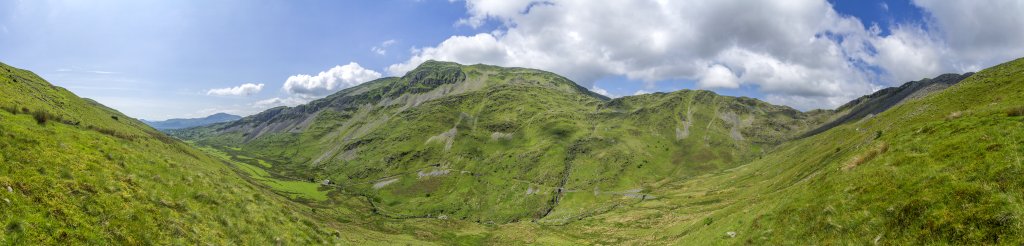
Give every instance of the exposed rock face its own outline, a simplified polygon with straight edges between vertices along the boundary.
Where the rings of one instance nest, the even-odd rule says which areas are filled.
[[[451,148],[458,131],[456,127],[450,128],[450,130],[433,137],[429,138],[426,143],[430,143],[435,142],[444,143],[444,150],[448,152]]]
[[[836,109],[835,112],[838,117],[816,129],[803,134],[804,137],[819,133],[848,122],[859,120],[870,115],[876,115],[893,107],[901,104],[907,101],[927,96],[945,89],[958,83],[974,74],[972,73],[966,73],[964,74],[944,74],[932,79],[925,79],[917,81],[908,82],[898,87],[891,87],[880,90],[872,94],[860,97]]]
[[[411,107],[428,100],[465,91],[465,90],[452,90],[450,86],[466,80],[466,75],[457,64],[445,62],[428,61],[422,66],[399,78],[392,77],[380,79],[368,82],[363,85],[346,89],[327,97],[313,101],[307,104],[290,107],[278,107],[232,122],[215,125],[217,133],[242,131],[247,141],[263,136],[269,133],[298,132],[304,131],[323,110],[333,110],[337,112],[355,111],[379,108],[399,104],[406,104],[404,108]],[[425,93],[446,85],[448,90],[440,90],[435,94]]]
[[[727,112],[718,116],[726,123],[730,130],[730,136],[733,140],[737,141],[741,141],[744,139],[740,131],[741,125],[741,121],[738,115],[732,112]]]
[[[686,116],[682,120],[682,124],[683,128],[676,127],[676,140],[682,140],[687,138],[690,134],[690,128],[693,124],[692,119],[693,118],[692,111],[692,105],[687,106],[687,112]]]
[[[493,132],[491,136],[491,140],[493,141],[504,140],[510,140],[513,138],[513,134],[511,133]]]
[[[398,181],[399,181],[399,178],[391,178],[393,179],[389,179],[378,182],[373,185],[373,189],[379,189]]]

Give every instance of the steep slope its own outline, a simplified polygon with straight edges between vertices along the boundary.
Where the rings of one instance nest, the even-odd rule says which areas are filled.
[[[249,182],[223,161],[205,154],[118,112],[87,99],[80,98],[62,88],[51,85],[31,72],[0,64],[0,134],[0,226],[0,244],[61,244],[270,244],[275,242],[292,244],[349,243],[365,242],[369,238],[377,238],[377,243],[408,243],[408,237],[391,236],[356,227],[317,219],[326,216]],[[327,213],[346,213],[341,208]]]
[[[161,130],[181,129],[186,128],[208,125],[211,124],[233,121],[243,118],[240,116],[223,113],[218,113],[202,118],[178,119],[170,119],[162,121],[151,121],[141,120],[145,123],[156,129]]]
[[[905,102],[939,92],[947,88],[956,84],[964,79],[974,74],[972,73],[966,73],[964,74],[945,74],[934,78],[908,82],[898,87],[891,87],[877,91],[869,95],[866,95],[847,103],[834,110],[830,110],[833,120],[811,131],[806,132],[803,136],[808,136],[820,133],[833,127],[876,115]]]
[[[895,245],[922,244],[956,244],[965,245],[998,244],[1015,245],[1024,242],[1024,202],[1024,130],[1024,58],[980,71],[947,90],[907,101],[871,118],[838,126],[819,134],[784,144],[775,151],[747,165],[663,187],[652,192],[661,199],[628,206],[563,227],[570,237],[603,236],[589,243],[641,243],[655,241],[689,244],[757,244],[780,245],[803,244],[872,244]]]
[[[756,158],[778,144],[820,121],[788,107],[774,106],[754,99],[726,97],[705,91],[682,91],[608,100],[560,76],[538,70],[477,65],[467,66],[442,62],[428,62],[400,78],[386,78],[350,88],[323,99],[291,108],[277,108],[234,122],[177,131],[173,135],[230,153],[260,158],[274,164],[266,170],[284,176],[337,182],[349,191],[371,197],[380,213],[395,217],[447,217],[476,221],[501,223],[528,220],[559,224],[604,211],[620,204],[644,201],[648,190],[665,183],[737,166]]]
[[[403,77],[378,80],[299,107],[274,109],[239,121],[175,131],[176,136],[196,141],[203,151],[168,137],[114,110],[51,85],[27,71],[0,66],[0,194],[0,243],[7,244],[398,244],[533,244],[556,245],[605,244],[968,244],[1019,244],[1024,241],[1024,196],[1024,58],[981,71],[944,90],[920,97],[909,96],[877,115],[846,122],[805,138],[793,138],[835,117],[828,112],[802,112],[752,99],[720,96],[706,91],[683,91],[610,99],[594,95],[559,76],[537,70],[432,62]]]

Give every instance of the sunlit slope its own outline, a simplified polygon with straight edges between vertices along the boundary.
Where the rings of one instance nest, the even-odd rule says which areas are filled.
[[[323,220],[310,208],[263,189],[243,179],[225,163],[174,139],[165,136],[135,120],[90,100],[80,98],[62,88],[51,85],[30,72],[2,65],[0,69],[0,139],[0,238],[0,244],[271,244],[278,242],[289,244],[311,244],[343,242],[403,243],[404,238],[371,232],[344,224]]]
[[[620,204],[644,201],[650,190],[662,184],[740,165],[760,156],[778,144],[818,123],[819,119],[787,107],[771,105],[754,99],[721,96],[707,91],[679,91],[610,100],[593,93],[560,76],[539,70],[478,65],[467,66],[443,62],[428,62],[402,77],[376,80],[298,107],[273,109],[238,121],[174,132],[176,136],[226,151],[269,160],[268,172],[314,180],[329,179],[349,191],[371,197],[381,212],[397,217],[439,217],[484,222],[504,223],[524,220],[560,224],[602,212]]]
[[[873,118],[843,125],[814,136],[784,144],[777,150],[747,165],[680,183],[667,185],[653,192],[659,199],[624,207],[563,227],[572,236],[584,238],[602,236],[594,242],[611,243],[661,241],[683,244],[876,244],[893,245],[918,244],[1020,244],[1023,240],[1024,160],[1024,60],[1016,60],[980,72],[946,90],[924,98],[903,103]]]

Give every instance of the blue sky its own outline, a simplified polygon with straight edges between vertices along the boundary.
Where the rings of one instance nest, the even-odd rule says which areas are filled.
[[[248,115],[276,105],[295,105],[376,77],[398,75],[426,59],[530,67],[558,72],[591,89],[615,96],[683,89],[710,89],[725,95],[749,96],[802,109],[829,108],[876,89],[947,72],[966,72],[1024,55],[1017,42],[1024,40],[1020,35],[972,30],[992,21],[1024,34],[1020,18],[984,19],[991,15],[972,8],[973,1],[940,2],[914,1],[803,0],[780,4],[751,1],[680,1],[667,4],[636,0],[598,6],[584,1],[551,1],[547,5],[525,0],[507,1],[479,0],[449,2],[445,0],[347,1],[71,1],[46,0],[40,1],[0,1],[0,61],[36,72],[49,81],[138,118],[155,119],[204,116],[218,112]],[[954,34],[971,31],[975,35],[987,35],[996,40],[979,46]],[[1020,1],[998,1],[1008,14],[1024,12]],[[962,25],[955,18],[965,18],[965,10],[978,26]]]

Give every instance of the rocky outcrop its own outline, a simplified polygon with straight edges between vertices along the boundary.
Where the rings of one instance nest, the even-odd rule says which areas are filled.
[[[831,121],[815,129],[803,134],[803,137],[810,136],[849,122],[854,122],[870,115],[876,115],[905,102],[930,95],[948,88],[973,75],[973,73],[968,73],[964,74],[944,74],[932,79],[925,79],[917,81],[908,82],[898,87],[890,87],[859,98],[845,104],[834,111],[837,116]]]

